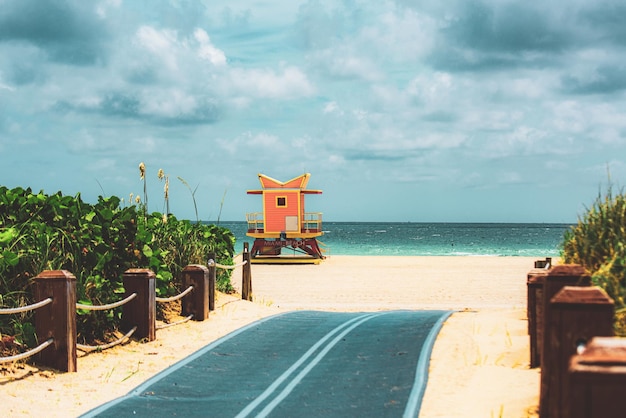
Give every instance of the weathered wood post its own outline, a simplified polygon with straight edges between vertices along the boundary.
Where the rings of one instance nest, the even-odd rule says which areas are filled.
[[[582,353],[571,358],[569,372],[569,418],[622,418],[626,409],[626,352],[626,338],[608,337],[594,337],[587,345]]]
[[[564,286],[590,286],[591,282],[591,278],[589,274],[582,266],[574,264],[566,264],[564,265],[558,265],[549,270],[545,278],[543,289],[543,328],[541,350],[540,354],[541,362],[540,403],[540,417],[545,418],[550,416],[548,411],[549,401],[551,394],[549,388],[549,376],[551,376],[553,364],[549,361],[544,361],[547,351],[551,350],[552,333],[551,320],[551,300]]]
[[[217,269],[216,262],[216,253],[209,253],[208,256],[209,260],[208,267],[209,278],[208,299],[208,304],[210,312],[215,310],[215,302],[216,280]]]
[[[136,292],[137,296],[123,306],[122,317],[122,326],[126,332],[136,326],[138,327],[133,336],[138,339],[146,339],[153,342],[156,338],[156,290],[155,275],[153,271],[149,269],[139,268],[132,268],[123,273],[123,281],[125,289],[125,298]]]
[[[595,336],[613,336],[613,325],[614,303],[612,299],[608,297],[605,291],[598,287],[587,287],[565,286],[551,299],[550,308],[550,322],[546,324],[546,334],[547,342],[545,346],[541,379],[543,389],[546,384],[546,393],[543,399],[547,405],[541,405],[542,417],[558,418],[568,416],[568,380],[567,376],[569,363],[572,356],[577,353],[577,349]]]
[[[242,255],[242,260],[244,263],[242,267],[242,299],[245,300],[252,301],[252,292],[251,269],[251,258],[249,250],[249,246],[248,242],[244,242],[243,254]]]
[[[44,365],[65,372],[77,372],[76,333],[76,279],[73,274],[65,270],[47,270],[42,272],[34,278],[34,296],[37,302],[52,297],[52,302],[45,306],[35,310],[35,326],[39,345],[51,338],[55,342],[38,354],[38,361]]]
[[[193,290],[182,298],[182,312],[183,316],[193,315],[193,320],[198,321],[202,321],[208,318],[209,314],[209,270],[206,266],[194,264],[186,266],[182,271],[183,279],[182,281],[184,290],[193,285]]]
[[[533,368],[540,366],[540,353],[542,344],[543,332],[543,297],[545,278],[549,271],[544,268],[535,268],[528,272],[527,277],[527,308],[528,330],[530,341],[530,367]]]

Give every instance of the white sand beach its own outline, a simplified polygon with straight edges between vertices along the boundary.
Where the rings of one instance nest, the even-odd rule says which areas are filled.
[[[218,295],[215,309],[207,321],[186,323],[157,331],[157,340],[149,343],[130,342],[102,352],[79,356],[77,373],[60,373],[30,366],[0,367],[0,382],[3,410],[10,417],[38,416],[61,417],[77,416],[107,401],[125,394],[155,374],[222,336],[256,320],[288,310],[371,311],[405,309],[443,309],[456,311],[443,326],[433,349],[429,371],[429,378],[420,417],[536,417],[539,391],[539,369],[529,369],[529,343],[526,314],[526,273],[533,268],[535,257],[441,257],[383,256],[377,257],[333,256],[318,265],[252,265],[253,302],[242,301],[237,295]],[[235,269],[232,282],[238,290],[241,284],[241,270]]]

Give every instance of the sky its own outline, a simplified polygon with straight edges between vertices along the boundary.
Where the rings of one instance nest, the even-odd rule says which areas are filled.
[[[610,185],[620,188],[626,181],[626,2],[615,0],[526,1],[522,0],[343,0],[195,0],[145,1],[117,0],[0,0],[0,186],[80,196],[92,204],[101,196],[119,196],[129,206],[132,196],[144,196],[138,165],[145,163],[148,210],[165,211],[164,182],[156,176],[160,168],[169,178],[169,207],[179,219],[244,221],[247,213],[262,210],[260,198],[245,191],[260,188],[258,172],[283,181],[311,172],[309,188],[322,190],[324,194],[307,196],[306,211],[322,212],[326,221],[473,222],[517,222],[574,223]]]

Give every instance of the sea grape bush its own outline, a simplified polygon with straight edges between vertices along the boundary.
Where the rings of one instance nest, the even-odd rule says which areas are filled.
[[[615,330],[618,335],[626,335],[626,200],[626,196],[620,193],[615,196],[610,188],[604,196],[598,196],[594,203],[572,228],[566,232],[562,244],[561,257],[564,263],[573,263],[582,265],[591,273],[593,284],[603,288],[614,301],[616,310],[615,325]]]
[[[60,193],[48,195],[19,187],[12,189],[0,186],[0,307],[15,307],[37,302],[32,299],[32,278],[44,270],[68,270],[77,277],[77,296],[80,303],[97,305],[119,301],[123,295],[122,273],[130,268],[151,268],[157,277],[157,295],[170,296],[179,293],[181,271],[188,264],[206,264],[208,253],[215,253],[219,263],[231,265],[234,248],[234,237],[230,231],[219,226],[195,223],[158,213],[146,214],[144,208],[133,205],[121,207],[119,197],[100,197],[95,205],[83,202],[80,195],[66,197]],[[108,311],[78,311],[77,323],[79,340],[87,343],[102,340],[119,326],[121,308]],[[0,334],[14,335],[24,345],[33,346],[35,341],[32,312],[16,315],[0,315]],[[230,271],[218,270],[217,286],[220,291],[231,292]]]

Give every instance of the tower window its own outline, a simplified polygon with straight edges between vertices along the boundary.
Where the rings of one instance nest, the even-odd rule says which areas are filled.
[[[276,206],[279,207],[285,207],[286,205],[286,197],[277,197],[276,200]]]

